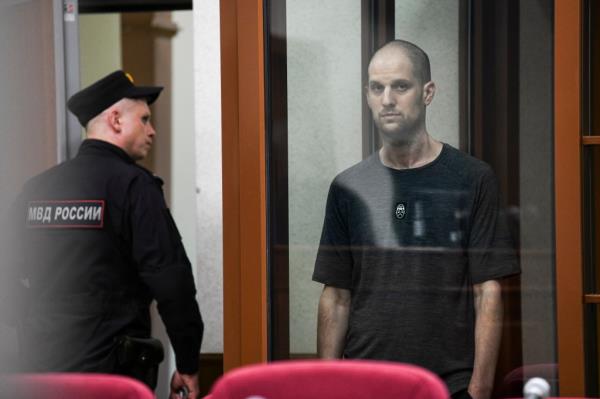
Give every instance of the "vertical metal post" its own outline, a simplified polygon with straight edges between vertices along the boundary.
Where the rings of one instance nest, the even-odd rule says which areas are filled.
[[[81,142],[81,127],[75,117],[69,113],[66,107],[66,100],[73,94],[79,90],[80,83],[79,62],[79,41],[78,18],[78,0],[54,0],[54,8],[55,56],[56,92],[57,138],[57,158],[59,162],[72,158],[76,153]]]
[[[361,7],[362,73],[361,92],[364,92],[368,82],[368,65],[371,58],[375,51],[381,46],[395,38],[395,0],[362,0]],[[371,116],[371,111],[363,98],[362,105],[362,132],[363,136],[362,145],[363,160],[380,148],[381,144],[377,130]]]
[[[63,0],[53,0],[54,20],[54,57],[55,79],[55,87],[56,91],[55,98],[56,125],[57,145],[57,162],[61,162],[67,159],[66,129],[65,78],[64,60],[63,19]]]

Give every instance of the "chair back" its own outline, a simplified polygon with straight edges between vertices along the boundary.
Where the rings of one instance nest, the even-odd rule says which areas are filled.
[[[228,372],[217,381],[210,392],[210,399],[346,399],[384,399],[388,398],[433,399],[448,399],[449,395],[445,385],[436,375],[422,368],[404,364],[386,362],[344,360],[340,361],[285,361],[249,366]]]
[[[31,399],[35,398],[52,399],[155,399],[154,395],[147,386],[138,381],[128,377],[113,375],[85,373],[41,373],[37,374],[18,374],[3,376],[0,380],[0,397],[10,399]]]

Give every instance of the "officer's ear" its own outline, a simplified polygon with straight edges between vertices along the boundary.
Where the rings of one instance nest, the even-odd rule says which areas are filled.
[[[121,114],[118,109],[114,108],[108,112],[107,119],[107,121],[112,130],[118,133],[122,132],[122,121]]]

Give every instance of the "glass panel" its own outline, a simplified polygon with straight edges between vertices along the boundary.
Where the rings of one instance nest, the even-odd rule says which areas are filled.
[[[598,259],[598,252],[600,248],[600,146],[584,146],[583,159],[583,192],[584,204],[583,208],[584,272],[584,288],[586,294],[600,294],[600,273]],[[600,30],[598,26],[600,22],[600,4],[596,1],[586,1],[584,9],[586,14],[584,36],[584,83],[583,123],[582,130],[584,135],[600,135],[600,75],[596,72],[600,65]],[[585,308],[585,342],[586,364],[586,395],[591,396],[600,396],[600,367],[599,363],[600,337],[600,324],[599,309],[597,304],[588,304]]]
[[[308,0],[287,0],[287,15],[288,159],[289,199],[289,287],[290,352],[293,357],[315,356],[316,352],[316,311],[322,286],[311,281],[311,277],[322,227],[325,202],[329,185],[333,177],[342,170],[361,160],[362,151],[361,126],[361,107],[363,98],[361,86],[361,13],[360,2]]]
[[[3,55],[0,59],[0,123],[0,227],[0,245],[4,244],[6,229],[6,219],[9,208],[26,179],[57,163],[56,107],[55,100],[56,79],[54,67],[54,2],[49,0],[37,0],[35,1],[8,1],[0,2],[0,51]],[[0,373],[15,368],[18,363],[17,358],[18,342],[15,329],[10,325],[3,324],[6,320],[0,316]],[[7,299],[0,293],[1,313],[7,309]],[[0,263],[0,270],[7,266],[3,263],[11,258],[4,251]]]
[[[511,258],[521,264],[522,276],[503,279],[505,315],[494,397],[520,397],[524,380],[542,372],[557,393],[554,265],[553,144],[553,48],[552,1],[529,0],[504,2],[452,0],[402,0],[361,2],[286,0],[284,12],[273,13],[276,2],[269,2],[270,18],[269,76],[270,92],[269,156],[271,324],[270,339],[273,359],[292,358],[316,357],[318,304],[324,284],[312,282],[314,267],[329,255],[337,259],[326,265],[332,269],[349,265],[344,280],[328,280],[331,286],[348,289],[352,298],[350,325],[343,338],[345,356],[400,360],[418,363],[407,348],[372,355],[371,348],[391,342],[401,335],[414,340],[444,330],[470,339],[474,331],[469,321],[473,282],[479,277],[472,239],[476,221],[472,192],[461,186],[452,187],[445,184],[470,169],[424,176],[458,147],[490,165],[500,186],[498,220],[504,220],[517,254],[514,258],[504,242],[489,248],[488,257],[507,256],[495,264],[503,277],[511,273]],[[393,37],[417,43],[429,56],[435,91],[425,117],[426,132],[446,145],[424,164],[397,171],[383,153],[365,154],[365,126],[369,126],[373,115],[360,113],[365,101],[376,111],[378,85],[390,96],[393,84],[366,69],[373,38],[384,42],[393,25]],[[432,309],[430,298],[451,298],[450,292],[466,300],[466,310],[451,321],[443,321],[453,310]],[[374,113],[386,152],[404,144],[386,133],[386,126],[397,126],[394,115],[384,116],[378,111]],[[469,343],[460,360],[468,371],[472,364]],[[443,285],[435,280],[459,275],[464,279]],[[432,351],[426,343],[411,346],[419,353]],[[461,265],[457,274],[449,272],[452,261]],[[423,173],[412,180],[398,176]],[[383,105],[381,109],[396,109],[396,103]],[[355,173],[362,177],[345,185]],[[482,281],[498,276],[482,275]],[[327,241],[332,233],[339,240]],[[411,337],[405,331],[420,331]],[[322,283],[332,276],[318,278]],[[380,298],[374,306],[370,299]],[[392,90],[403,91],[399,84]]]
[[[56,128],[54,52],[54,13],[52,0],[2,2],[0,6],[0,51],[6,56],[0,57],[0,118],[3,122],[0,127],[0,147],[2,151],[0,158],[0,185],[3,195],[9,191],[11,196],[18,190],[26,178],[38,173],[56,162],[57,145]],[[10,204],[9,198],[1,197],[0,208]],[[27,153],[27,161],[22,157]]]
[[[460,0],[448,0],[441,2],[437,0],[396,0],[395,5],[395,25],[396,37],[412,42],[427,50],[437,86],[435,100],[428,109],[428,128],[431,132],[435,132],[436,138],[458,148],[460,141],[460,129],[459,122],[460,110],[459,105],[460,65],[459,61],[461,44],[459,34]]]
[[[361,10],[358,3],[350,8],[346,1],[324,7],[322,2],[291,1],[286,2],[287,48],[289,193],[289,233],[290,351],[293,356],[310,356],[316,354],[316,308],[321,286],[310,282],[323,222],[323,212],[330,182],[337,173],[360,161],[362,152],[361,133],[361,102],[363,98],[361,86],[361,33],[360,26]],[[437,45],[431,53],[435,55],[446,85],[439,108],[445,108],[435,123],[450,125],[445,131],[450,143],[458,146],[458,51],[458,0],[439,7],[425,7],[417,1],[396,3],[397,16],[400,9],[404,18],[414,19],[413,30],[416,34],[420,22],[427,21],[434,17],[439,28],[430,33],[430,44],[436,35],[447,37],[451,46]],[[447,12],[454,17],[444,19]],[[447,53],[453,54],[449,59],[444,59]]]
[[[512,319],[506,320],[504,347],[511,354],[519,351],[518,337],[520,332],[523,371],[523,380],[541,375],[550,382],[554,395],[558,395],[556,339],[555,296],[553,169],[553,118],[553,28],[552,21],[553,1],[519,1],[518,14],[519,67],[517,75],[519,98],[509,97],[518,104],[518,148],[508,148],[509,152],[518,151],[519,172],[517,198],[518,210],[514,204],[507,211],[516,225],[514,234],[518,239],[521,267],[520,285],[512,288],[519,290],[520,296],[508,291],[506,301],[507,309],[513,312]],[[518,366],[516,359],[512,359],[511,366]],[[520,309],[520,321],[516,316]]]
[[[584,191],[584,268],[585,294],[600,294],[600,274],[598,258],[598,252],[600,248],[600,146],[589,146],[584,149],[584,177],[583,181]],[[586,342],[586,395],[591,396],[600,396],[600,368],[598,363],[600,346],[600,319],[598,315],[599,308],[597,304],[586,304],[585,320],[586,328],[585,334]]]
[[[585,118],[584,134],[587,135],[600,135],[600,97],[600,77],[596,71],[600,68],[600,25],[600,3],[597,1],[586,1],[587,19],[587,31],[585,36],[588,43],[588,54],[586,54],[588,58],[587,75],[588,85],[587,89],[589,94],[588,104],[586,105],[588,118]]]

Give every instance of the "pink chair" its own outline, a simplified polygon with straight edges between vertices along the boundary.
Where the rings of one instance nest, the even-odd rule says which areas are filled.
[[[123,376],[86,373],[41,373],[39,374],[18,374],[3,376],[0,380],[0,397],[5,398],[32,399],[36,398],[45,399],[155,399],[152,391],[139,381]]]
[[[444,383],[432,373],[419,367],[403,364],[386,362],[344,360],[340,361],[285,361],[244,367],[228,372],[216,382],[207,398],[214,399],[339,399],[392,399],[447,399],[449,395]]]

